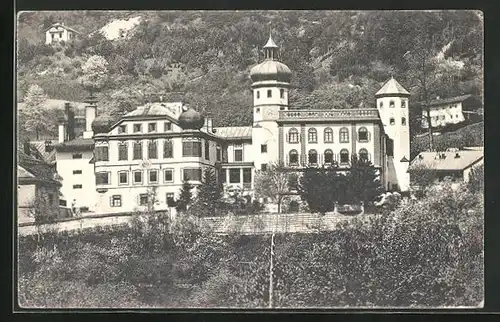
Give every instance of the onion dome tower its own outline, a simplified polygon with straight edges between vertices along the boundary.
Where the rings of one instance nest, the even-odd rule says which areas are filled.
[[[282,147],[279,142],[282,136],[283,128],[278,128],[278,122],[280,111],[288,111],[288,92],[292,73],[288,66],[279,61],[279,49],[274,41],[270,32],[269,39],[263,48],[265,56],[264,60],[259,64],[253,67],[250,72],[250,77],[252,81],[253,99],[253,117],[252,140],[252,148],[255,159],[254,163],[256,169],[263,170],[267,168],[267,164],[278,161],[282,153]]]
[[[191,108],[189,108],[181,114],[178,119],[179,125],[183,130],[200,130],[204,125],[204,117],[198,112]]]

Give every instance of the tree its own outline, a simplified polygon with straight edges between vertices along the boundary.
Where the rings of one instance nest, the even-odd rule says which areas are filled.
[[[47,116],[47,113],[43,105],[48,98],[41,87],[35,84],[29,87],[24,100],[24,105],[20,112],[20,127],[24,130],[31,132],[35,132],[38,141],[41,132],[49,130],[52,122]]]
[[[330,169],[326,168],[322,169],[318,168],[307,168],[299,181],[299,188],[298,190],[302,200],[307,202],[310,209],[323,215],[327,212],[333,210],[335,202],[342,198],[342,195],[346,188],[346,177],[338,172],[337,169]]]
[[[431,169],[427,166],[423,164],[415,164],[409,169],[411,185],[418,189],[420,192],[424,192],[433,184],[436,179],[435,175]]]
[[[184,181],[182,187],[180,191],[179,199],[176,200],[176,210],[180,212],[187,211],[188,207],[192,202],[192,191],[193,187],[188,181]]]
[[[198,188],[198,192],[193,206],[196,210],[198,216],[206,216],[215,214],[216,210],[220,209],[221,199],[223,190],[222,185],[217,178],[216,171],[210,168],[206,168],[204,172],[203,182]]]
[[[484,191],[484,164],[481,165],[476,167],[472,169],[469,175],[469,180],[467,183],[467,187],[470,191],[475,192],[480,192]]]
[[[366,205],[382,192],[382,189],[377,170],[369,160],[365,159],[360,159],[354,154],[351,159],[351,167],[346,178],[347,186],[346,201],[356,203],[362,201]]]
[[[94,56],[89,57],[87,61],[82,65],[82,75],[79,80],[82,85],[88,90],[91,95],[103,87],[107,79],[108,75],[108,63],[104,57],[96,55],[92,55]]]
[[[278,213],[281,213],[281,206],[283,199],[289,191],[288,177],[290,172],[282,162],[268,164],[267,170],[263,171],[258,171],[255,178],[255,192],[258,197],[270,198],[272,200],[277,203],[278,209]]]

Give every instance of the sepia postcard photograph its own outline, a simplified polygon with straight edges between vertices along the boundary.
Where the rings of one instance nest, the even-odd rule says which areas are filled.
[[[16,181],[14,214],[16,254],[15,305],[21,309],[402,309],[475,309],[484,307],[484,23],[483,12],[474,10],[419,10],[330,11],[324,10],[128,11],[70,10],[66,11],[21,11],[16,16],[15,45]]]

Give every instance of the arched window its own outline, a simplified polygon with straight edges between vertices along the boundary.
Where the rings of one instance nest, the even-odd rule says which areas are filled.
[[[164,146],[163,157],[166,158],[173,158],[173,142],[169,140],[167,140],[164,142]]]
[[[339,132],[340,142],[341,143],[349,143],[349,132],[348,128],[344,127],[345,128],[341,128]]]
[[[118,160],[128,160],[128,146],[127,142],[119,142],[118,145]]]
[[[379,103],[379,107],[382,108],[383,108],[383,101],[380,101]]]
[[[308,143],[317,143],[317,130],[314,128],[310,128],[308,131]]]
[[[395,119],[394,118],[390,118],[390,125],[395,125]]]
[[[392,99],[389,103],[389,107],[392,108],[396,107],[395,106],[395,103]]]
[[[151,159],[157,159],[157,142],[154,140],[150,140],[148,144],[148,158]]]
[[[142,159],[142,142],[140,141],[135,141],[133,144],[133,159],[135,160]]]
[[[284,98],[284,89],[280,89],[280,98]]]
[[[402,125],[406,125],[406,118],[404,117],[402,117],[401,122]]]
[[[288,142],[291,143],[298,143],[299,141],[299,134],[297,129],[295,128],[293,128],[289,130],[288,135]]]
[[[294,149],[289,152],[289,164],[293,165],[297,165],[298,163],[298,154],[297,150]]]
[[[333,143],[333,130],[330,128],[326,128],[324,131],[324,143]]]
[[[308,155],[308,163],[311,164],[317,164],[318,162],[318,155],[316,150],[312,149],[310,149]]]
[[[365,127],[360,127],[358,131],[358,138],[359,142],[367,142],[369,141],[369,137],[367,128]]]
[[[343,163],[348,163],[349,161],[349,151],[346,149],[342,149],[340,152],[340,162]]]
[[[333,151],[330,149],[326,149],[324,152],[324,163],[332,164],[333,162]]]
[[[360,149],[358,155],[359,153],[359,159],[362,160],[368,161],[368,152],[365,148],[361,148],[363,149]]]
[[[401,108],[406,108],[406,101],[404,100],[402,100],[401,104]]]

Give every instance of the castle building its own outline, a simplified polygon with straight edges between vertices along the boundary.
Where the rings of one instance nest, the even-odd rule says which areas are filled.
[[[300,109],[289,106],[288,95],[292,73],[288,67],[279,61],[279,48],[270,36],[264,47],[265,57],[261,63],[253,67],[250,73],[253,95],[253,124],[248,126],[226,127],[212,127],[212,119],[203,117],[200,113],[179,103],[148,103],[125,115],[118,122],[103,124],[97,119],[92,122],[93,140],[93,163],[95,178],[95,209],[99,212],[128,212],[147,207],[153,201],[156,209],[167,209],[177,197],[183,182],[188,181],[196,187],[203,181],[203,171],[208,168],[215,170],[228,192],[237,190],[243,194],[252,195],[255,171],[266,170],[270,163],[281,162],[298,172],[307,167],[319,167],[336,165],[347,170],[353,155],[370,160],[379,171],[381,181],[387,190],[405,191],[409,189],[408,159],[410,155],[408,111],[410,94],[393,78],[389,79],[375,96],[377,108],[329,109]],[[90,110],[87,116],[96,115]]]

